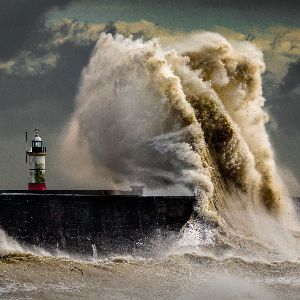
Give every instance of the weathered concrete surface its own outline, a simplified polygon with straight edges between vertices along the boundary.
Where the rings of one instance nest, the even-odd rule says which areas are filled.
[[[52,251],[56,249],[79,253],[91,253],[93,244],[97,246],[98,253],[114,252],[119,253],[132,253],[136,248],[147,247],[150,237],[159,231],[163,234],[178,232],[191,216],[195,199],[191,197],[162,197],[131,195],[126,194],[112,195],[108,192],[92,191],[53,191],[49,191],[29,193],[28,191],[0,192],[0,225],[9,236],[13,237],[22,244],[36,245]]]

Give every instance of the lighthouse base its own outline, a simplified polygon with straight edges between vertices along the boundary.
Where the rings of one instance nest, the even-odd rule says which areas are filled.
[[[28,190],[46,190],[46,184],[44,183],[28,183]]]

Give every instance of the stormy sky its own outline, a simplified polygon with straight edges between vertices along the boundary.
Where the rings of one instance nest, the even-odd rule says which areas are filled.
[[[40,129],[42,137],[47,141],[48,154],[47,161],[47,180],[48,188],[86,188],[71,181],[61,173],[55,154],[61,132],[72,114],[82,69],[87,65],[91,53],[101,31],[115,31],[134,34],[148,38],[156,36],[161,37],[162,41],[167,38],[197,30],[208,30],[219,32],[229,39],[249,40],[263,50],[267,68],[264,77],[264,92],[267,99],[266,107],[271,116],[268,128],[280,168],[293,189],[292,193],[300,192],[296,184],[300,179],[300,162],[299,158],[300,140],[300,100],[300,1],[285,1],[191,0],[181,1],[109,0],[40,0],[0,0],[0,99],[1,103],[0,118],[1,149],[0,164],[0,189],[26,189],[27,177],[25,161],[25,130]]]

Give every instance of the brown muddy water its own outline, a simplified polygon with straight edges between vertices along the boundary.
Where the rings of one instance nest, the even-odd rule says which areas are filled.
[[[194,246],[195,247],[171,249],[159,257],[144,258],[140,257],[124,256],[101,258],[94,252],[94,257],[74,258],[61,255],[54,257],[41,252],[37,255],[17,252],[3,255],[0,260],[0,299],[7,299],[300,299],[300,259],[269,261],[263,258],[243,258],[236,256],[230,251],[218,251],[214,248]]]

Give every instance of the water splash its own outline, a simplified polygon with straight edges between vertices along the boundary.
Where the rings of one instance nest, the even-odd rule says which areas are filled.
[[[95,244],[92,244],[92,255],[93,261],[97,261],[98,259],[98,254],[97,249]]]
[[[246,43],[234,46],[217,34],[205,33],[193,38],[192,42],[187,40],[181,45],[175,45],[177,51],[164,51],[156,40],[145,42],[141,40],[132,40],[119,35],[115,38],[110,35],[102,34],[97,44],[88,67],[83,72],[81,85],[77,99],[77,108],[67,132],[65,146],[71,152],[79,146],[87,153],[79,163],[83,163],[83,171],[79,175],[84,181],[83,174],[90,172],[89,178],[98,175],[99,179],[108,178],[113,185],[137,181],[150,187],[179,184],[189,185],[199,195],[201,210],[206,211],[216,205],[216,199],[209,201],[219,195],[221,191],[230,192],[238,190],[244,193],[256,193],[254,198],[260,198],[268,209],[277,209],[281,192],[274,183],[277,179],[272,150],[265,131],[266,114],[262,110],[261,80],[260,75],[264,68],[260,52],[252,46]]]
[[[17,241],[16,241],[12,238],[8,236],[7,235],[1,228],[0,231],[0,257],[3,256],[7,255],[11,253],[20,252],[24,252],[24,249],[19,245]]]
[[[213,228],[220,226],[225,230],[229,228],[236,230],[242,227],[239,217],[232,217],[232,209],[236,208],[235,202],[240,203],[236,215],[246,207],[258,213],[262,219],[270,214],[279,219],[285,214],[285,191],[277,172],[272,149],[265,127],[268,117],[263,110],[264,100],[262,93],[261,74],[265,70],[261,52],[248,42],[231,43],[218,34],[202,32],[164,50],[156,39],[145,42],[140,39],[134,40],[118,35],[102,34],[95,48],[89,64],[84,70],[76,102],[76,109],[69,125],[63,135],[63,153],[69,153],[64,159],[68,167],[64,168],[75,179],[93,186],[119,188],[135,183],[146,185],[150,189],[178,186],[189,189],[197,196],[198,201],[193,218],[200,224]]]

